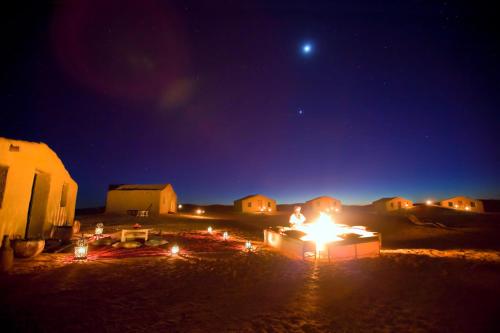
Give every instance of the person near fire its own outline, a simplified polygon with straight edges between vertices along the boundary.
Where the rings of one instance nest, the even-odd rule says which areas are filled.
[[[294,209],[294,213],[290,216],[289,223],[291,227],[291,228],[295,228],[298,226],[303,225],[306,220],[305,216],[301,213],[301,208],[300,206],[296,206]]]

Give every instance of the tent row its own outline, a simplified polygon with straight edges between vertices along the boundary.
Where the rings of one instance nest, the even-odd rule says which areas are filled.
[[[9,139],[0,137],[0,235],[23,238],[48,237],[56,226],[73,225],[78,185],[72,178],[57,155],[46,144]],[[109,186],[106,201],[106,213],[133,214],[144,211],[152,215],[176,213],[178,207],[176,194],[171,184],[136,185],[132,184],[119,184]],[[236,211],[247,213],[272,213],[277,211],[276,200],[260,194],[245,196],[233,202]],[[475,212],[484,212],[483,203],[479,200],[463,196],[460,196],[440,201],[434,204],[445,208]],[[326,196],[321,196],[305,202],[304,209],[314,212],[338,212],[343,208],[340,200]],[[400,197],[378,199],[372,204],[377,210],[387,212],[408,209],[414,206],[413,201]]]
[[[271,213],[277,211],[277,207],[276,200],[261,194],[254,194],[235,200],[233,204],[235,211],[245,213]],[[305,203],[304,208],[313,212],[339,212],[342,207],[340,200],[327,196],[321,196],[310,200]]]
[[[255,213],[276,212],[276,200],[260,194],[255,195],[250,195],[234,201],[234,207],[236,211],[246,213]],[[483,203],[481,200],[463,196],[458,196],[434,202],[427,201],[425,205],[433,206],[462,211],[481,213],[485,212]],[[305,202],[303,209],[307,211],[315,213],[322,212],[329,213],[340,212],[342,209],[342,204],[340,200],[329,196],[320,196]],[[376,200],[370,205],[378,212],[393,212],[407,210],[413,208],[415,205],[413,201],[402,197],[388,197]]]
[[[129,214],[135,215],[139,211],[148,211],[148,214],[154,215],[172,213],[176,213],[178,207],[176,194],[173,189],[172,185],[168,184],[136,185],[111,185],[107,193],[106,208],[106,213]],[[256,194],[243,197],[234,201],[233,206],[235,211],[245,213],[273,213],[277,211],[277,204],[276,200],[261,194]],[[342,209],[341,200],[326,196],[322,196],[310,200],[305,203],[304,208],[311,211],[316,212],[322,211],[327,212],[338,212]]]
[[[485,212],[483,203],[481,200],[463,196],[458,196],[446,199],[435,202],[428,200],[425,205],[434,206],[455,210],[481,213]],[[373,202],[372,205],[377,212],[392,212],[410,209],[415,206],[412,200],[401,197],[389,197],[385,198],[382,198]]]
[[[138,211],[145,210],[154,215],[177,212],[177,197],[171,184],[156,184],[154,185],[111,185],[107,195],[106,208],[106,212],[111,213],[134,213]],[[245,213],[273,213],[277,211],[277,200],[261,194],[256,194],[243,197],[234,201],[233,206],[235,211]],[[482,213],[484,209],[482,201],[464,196],[455,197],[431,203],[426,204],[451,209]],[[334,213],[342,211],[342,204],[340,200],[329,196],[320,196],[305,202],[303,207],[305,211],[316,213],[322,212],[329,213]],[[414,201],[401,197],[390,197],[388,198],[382,198],[373,202],[372,207],[378,212],[392,212],[414,208]]]

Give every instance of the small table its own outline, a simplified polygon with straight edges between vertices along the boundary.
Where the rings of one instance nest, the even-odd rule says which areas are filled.
[[[127,236],[132,236],[135,238],[141,238],[145,240],[146,242],[148,239],[148,234],[151,229],[122,229],[121,234],[121,242],[125,242],[127,238]]]

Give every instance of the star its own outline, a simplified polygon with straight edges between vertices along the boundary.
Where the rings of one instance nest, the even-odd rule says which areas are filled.
[[[309,43],[307,43],[302,46],[302,51],[304,54],[308,54],[312,52],[313,48],[311,44]]]
[[[302,109],[298,109],[298,115],[303,115],[303,113],[304,113]]]

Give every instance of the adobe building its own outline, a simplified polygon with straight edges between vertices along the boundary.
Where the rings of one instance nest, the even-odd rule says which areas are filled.
[[[150,215],[155,215],[173,213],[177,213],[177,196],[171,184],[122,184],[118,185],[110,185],[107,195],[105,213],[126,214],[130,214],[139,211],[148,211]]]
[[[438,203],[441,207],[451,209],[465,211],[480,213],[484,213],[484,207],[482,202],[483,201],[464,196],[455,197],[440,201]]]
[[[248,213],[269,213],[276,212],[276,202],[275,200],[260,194],[250,195],[239,199],[234,201],[234,209],[239,212]]]
[[[0,236],[8,235],[12,238],[18,237],[22,238],[49,237],[54,226],[67,225],[73,225],[78,185],[72,178],[55,152],[45,144],[4,138],[0,136]]]
[[[382,198],[373,202],[372,205],[376,211],[381,213],[390,212],[394,212],[412,208],[414,203],[410,200],[400,197],[388,197],[386,198]]]
[[[342,208],[341,201],[337,199],[327,196],[320,196],[305,202],[305,208],[310,211],[316,213],[324,212],[329,213],[340,212]]]

